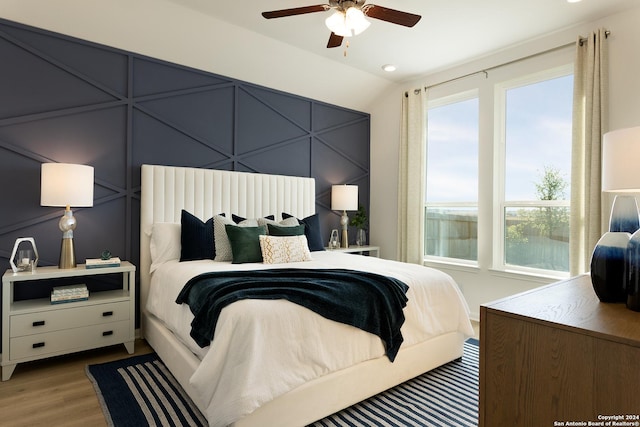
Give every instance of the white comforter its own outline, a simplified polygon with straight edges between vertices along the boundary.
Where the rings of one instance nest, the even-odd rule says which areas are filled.
[[[147,309],[165,322],[202,361],[190,381],[200,395],[199,407],[206,408],[206,416],[211,426],[225,426],[250,413],[263,404],[312,379],[385,354],[381,340],[376,336],[353,327],[326,319],[308,309],[284,300],[244,300],[231,304],[222,310],[211,346],[201,349],[189,336],[192,315],[187,305],[177,305],[174,300],[186,281],[197,274],[213,270],[246,270],[262,268],[343,268],[363,270],[395,277],[409,285],[408,302],[404,312],[406,320],[401,330],[404,338],[403,348],[445,333],[457,331],[472,337],[473,331],[468,316],[468,307],[456,284],[451,277],[437,270],[417,265],[335,252],[312,252],[313,261],[298,263],[273,265],[255,264],[236,264],[208,261],[177,262],[173,260],[162,265],[153,273]]]

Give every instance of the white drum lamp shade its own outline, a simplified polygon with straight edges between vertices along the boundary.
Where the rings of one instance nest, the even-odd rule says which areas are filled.
[[[331,210],[342,210],[343,212],[341,219],[342,232],[341,247],[348,248],[348,224],[349,220],[346,211],[358,210],[358,187],[355,185],[332,185],[331,204]]]
[[[358,186],[354,185],[333,185],[332,187],[331,202],[332,210],[352,211],[358,209]]]
[[[640,170],[638,166],[640,162],[640,127],[633,127],[609,132],[603,135],[602,148],[602,192],[610,192],[623,193],[616,196],[613,203],[609,225],[609,231],[624,231],[632,233],[637,230],[639,224],[639,214],[634,194],[623,194],[640,192]]]
[[[59,222],[59,228],[63,232],[59,264],[59,268],[72,268],[76,267],[75,253],[73,243],[73,231],[76,227],[76,221],[70,207],[93,207],[94,168],[90,166],[64,163],[44,163],[41,168],[41,206],[66,207],[65,212]]]
[[[606,133],[603,137],[602,160],[602,191],[631,192],[640,192],[640,127],[635,127],[617,130]]]
[[[41,206],[69,207],[93,207],[94,172],[94,168],[90,166],[74,164],[60,163],[46,163],[42,164],[41,175]]]

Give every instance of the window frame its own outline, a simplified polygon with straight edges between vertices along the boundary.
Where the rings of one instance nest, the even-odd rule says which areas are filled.
[[[478,257],[474,260],[433,255],[426,254],[426,242],[427,226],[426,222],[427,216],[427,209],[431,207],[475,208],[480,217],[479,204],[479,171],[477,183],[478,187],[475,203],[471,202],[428,202],[426,188],[426,171],[425,173],[425,193],[423,202],[423,206],[425,222],[425,244],[423,258],[425,262],[429,262],[455,264],[476,267],[478,266]],[[429,109],[441,107],[473,99],[477,99],[478,103],[478,111],[477,122],[478,130],[477,161],[480,162],[480,89],[475,87],[473,88],[459,91],[449,95],[427,100],[427,119]],[[428,152],[428,119],[427,121],[427,129],[425,132],[426,145],[427,145],[425,152]],[[476,252],[479,256],[478,236],[476,236]],[[428,166],[425,163],[425,172]],[[429,162],[426,158],[424,162]]]
[[[492,259],[492,269],[505,272],[515,272],[538,276],[564,278],[569,277],[569,272],[520,266],[506,263],[506,240],[505,213],[507,208],[522,207],[566,207],[571,208],[570,200],[555,200],[551,201],[539,200],[521,200],[505,201],[506,172],[506,95],[508,90],[574,74],[573,63],[549,68],[496,83],[494,87],[494,151],[495,155],[493,173],[494,186],[493,191],[494,200],[492,216],[493,220],[493,231],[494,241]],[[569,196],[572,191],[569,187]]]

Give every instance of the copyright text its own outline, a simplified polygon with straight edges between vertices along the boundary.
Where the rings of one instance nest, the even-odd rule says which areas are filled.
[[[593,426],[612,427],[640,427],[640,414],[627,414],[623,415],[615,414],[602,414],[597,416],[597,419],[593,420],[576,420],[554,421],[553,427],[589,427]]]

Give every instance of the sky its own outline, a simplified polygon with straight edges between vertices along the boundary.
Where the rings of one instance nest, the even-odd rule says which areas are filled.
[[[507,201],[519,201],[536,200],[535,184],[539,182],[546,167],[554,167],[570,183],[570,174],[573,76],[567,76],[506,90],[506,167],[505,192]],[[478,98],[429,109],[428,121],[427,168],[427,200],[435,202],[477,202],[478,188]],[[569,185],[565,197],[570,198]]]

